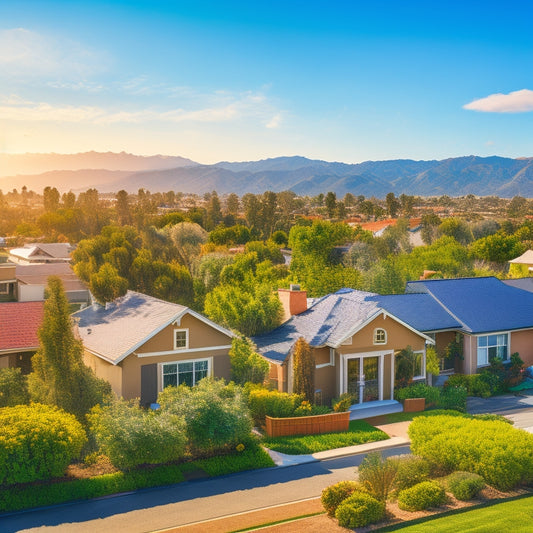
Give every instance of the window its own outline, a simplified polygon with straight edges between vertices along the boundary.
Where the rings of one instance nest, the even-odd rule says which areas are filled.
[[[415,357],[413,363],[413,379],[425,378],[424,357],[423,352],[414,352]]]
[[[380,328],[374,330],[374,341],[373,339],[374,344],[386,344],[387,342],[387,335],[385,330]]]
[[[6,283],[0,283],[0,294],[8,294],[9,292],[9,285]]]
[[[162,365],[162,384],[163,388],[170,386],[177,386],[183,384],[190,386],[194,386],[202,379],[208,376],[209,372],[209,362],[208,358],[203,360],[188,361],[172,363],[166,363]]]
[[[174,329],[174,350],[187,349],[188,347],[188,329]]]
[[[505,361],[509,358],[508,351],[508,333],[501,334],[482,336],[477,337],[477,365],[480,366],[488,365],[494,358],[498,357]]]

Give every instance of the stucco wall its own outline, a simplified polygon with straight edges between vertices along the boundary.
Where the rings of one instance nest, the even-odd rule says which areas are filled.
[[[533,330],[527,330],[525,331],[517,331],[511,333],[510,348],[510,354],[518,352],[520,356],[526,365],[527,366],[533,365]]]
[[[116,366],[100,358],[85,350],[83,355],[85,364],[93,370],[97,376],[108,381],[111,385],[112,389],[119,397],[123,397],[122,384],[122,369],[120,366]]]

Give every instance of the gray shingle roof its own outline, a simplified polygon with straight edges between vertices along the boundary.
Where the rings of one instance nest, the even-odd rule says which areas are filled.
[[[128,291],[126,295],[116,300],[106,308],[97,304],[86,308],[73,315],[77,322],[80,337],[84,345],[89,351],[93,352],[115,364],[131,353],[153,335],[174,321],[179,316],[188,311],[187,307],[177,304],[166,302],[153,297],[132,291]]]
[[[378,296],[372,293],[347,289],[342,289],[336,293],[325,296],[317,301],[305,312],[292,317],[286,322],[268,334],[257,336],[253,339],[259,350],[266,358],[280,362],[284,361],[297,339],[303,337],[312,347],[331,346],[338,346],[350,332],[360,326],[371,317],[378,314],[381,310],[377,302],[366,298]]]

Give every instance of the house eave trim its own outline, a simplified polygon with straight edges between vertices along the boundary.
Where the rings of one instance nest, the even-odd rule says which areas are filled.
[[[220,346],[213,346],[196,348],[192,348],[180,350],[163,351],[155,352],[150,352],[140,353],[134,352],[135,355],[140,358],[162,356],[186,354],[202,352],[224,350],[229,350],[231,347],[231,345],[222,345]]]

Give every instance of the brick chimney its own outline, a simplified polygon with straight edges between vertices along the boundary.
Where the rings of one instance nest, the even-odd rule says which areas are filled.
[[[302,313],[307,310],[307,292],[300,290],[300,285],[296,284],[291,284],[289,289],[278,289],[278,296],[282,304],[284,313],[283,322],[287,320],[292,316]]]

